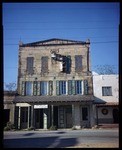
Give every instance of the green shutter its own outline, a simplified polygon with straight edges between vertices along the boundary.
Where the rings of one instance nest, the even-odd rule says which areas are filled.
[[[53,81],[49,81],[49,95],[53,95]]]
[[[72,94],[75,95],[76,94],[75,85],[75,80],[72,80]]]
[[[72,80],[68,80],[68,94],[71,95],[72,95]]]
[[[24,97],[25,93],[25,81],[22,81],[22,88],[21,92],[23,93],[21,93]]]
[[[56,95],[57,95],[61,94],[59,92],[59,81],[56,81]]]
[[[84,94],[87,95],[88,93],[88,81],[86,80],[84,80]]]
[[[37,81],[34,81],[33,84],[33,95],[37,95]]]
[[[38,80],[37,85],[37,95],[40,95],[40,82]]]

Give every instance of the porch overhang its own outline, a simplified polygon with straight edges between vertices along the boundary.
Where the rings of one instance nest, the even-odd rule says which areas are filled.
[[[13,99],[13,103],[43,103],[58,102],[93,102],[94,100],[94,96],[92,95],[64,95],[62,96],[16,96],[14,100]]]

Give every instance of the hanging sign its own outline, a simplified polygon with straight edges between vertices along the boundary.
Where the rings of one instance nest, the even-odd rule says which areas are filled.
[[[39,109],[44,108],[48,108],[48,105],[34,105],[34,109]]]

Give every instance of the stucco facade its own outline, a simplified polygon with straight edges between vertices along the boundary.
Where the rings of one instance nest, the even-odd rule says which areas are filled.
[[[119,101],[119,97],[118,93],[119,89],[118,84],[118,75],[93,75],[93,83],[94,95],[97,101],[103,101],[103,104],[98,104],[97,107],[97,116],[95,113],[95,117],[97,121],[96,115],[98,118],[98,123],[118,123],[119,121],[119,107],[118,109]],[[106,91],[107,89],[107,93]]]
[[[94,111],[93,100],[94,102],[93,91],[92,75],[90,69],[90,53],[89,48],[90,44],[89,40],[85,42],[79,41],[68,40],[60,39],[51,39],[49,40],[41,41],[32,43],[24,44],[21,43],[19,46],[19,50],[18,81],[18,96],[13,100],[16,106],[15,110],[16,116],[15,123],[17,128],[27,128],[31,127],[38,128],[42,128],[46,129],[53,125],[57,126],[59,128],[69,128],[73,127],[80,128],[83,126],[90,127],[94,125],[94,116],[90,113]],[[26,117],[26,120],[22,119],[22,115]]]

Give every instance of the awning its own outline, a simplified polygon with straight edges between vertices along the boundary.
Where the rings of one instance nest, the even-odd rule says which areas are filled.
[[[52,102],[90,102],[94,101],[94,96],[92,95],[63,95],[61,96],[16,96],[14,100],[12,101],[15,103],[23,103],[21,102],[25,103],[23,102],[28,103],[29,103],[33,102],[31,103],[42,102],[47,102],[45,103]]]

